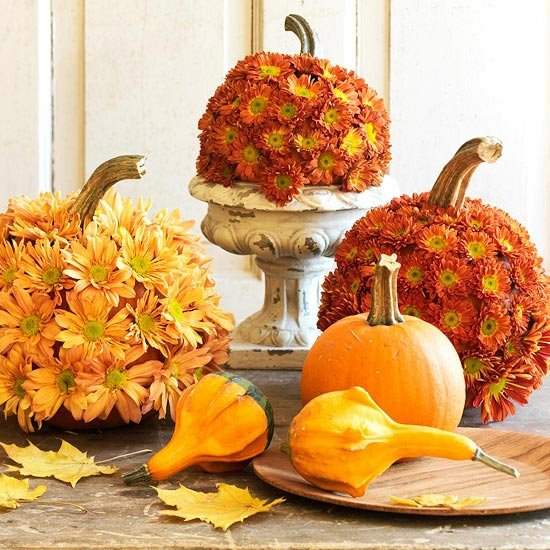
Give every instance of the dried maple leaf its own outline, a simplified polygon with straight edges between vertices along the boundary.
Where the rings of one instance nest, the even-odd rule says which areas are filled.
[[[267,512],[275,505],[285,502],[283,498],[276,499],[270,503],[252,496],[247,489],[242,489],[232,485],[221,483],[217,485],[218,491],[214,493],[205,493],[192,490],[183,486],[175,490],[165,490],[156,488],[159,498],[168,505],[177,507],[177,510],[164,510],[159,514],[181,517],[187,521],[198,519],[211,523],[214,527],[226,530],[231,525],[259,512]]]
[[[118,470],[112,466],[99,466],[94,461],[94,457],[89,457],[78,449],[62,439],[59,451],[43,451],[31,443],[26,447],[18,447],[15,443],[11,445],[0,443],[11,460],[20,464],[22,467],[9,466],[10,471],[15,471],[22,475],[27,475],[37,477],[54,477],[59,480],[70,483],[74,487],[81,478],[101,474],[112,474]]]
[[[0,474],[0,507],[13,509],[19,507],[19,502],[29,502],[33,501],[45,493],[48,488],[44,485],[40,485],[31,490],[29,486],[29,479],[23,479],[20,480],[4,474]]]
[[[406,498],[390,496],[391,501],[400,504],[416,507],[445,507],[456,510],[459,509],[480,504],[486,501],[486,497],[469,496],[462,499],[455,495],[427,494]]]

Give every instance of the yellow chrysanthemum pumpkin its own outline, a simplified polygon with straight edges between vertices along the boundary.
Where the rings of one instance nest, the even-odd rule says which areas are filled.
[[[146,218],[151,202],[138,200],[137,205],[109,189],[116,181],[141,178],[144,173],[144,157],[124,156],[106,162],[97,169],[80,192],[63,198],[58,194],[45,193],[36,199],[22,197],[10,199],[7,211],[0,215],[0,403],[6,416],[16,415],[23,430],[32,431],[44,421],[67,427],[88,427],[140,421],[143,414],[155,411],[163,418],[168,410],[174,415],[176,401],[184,388],[194,383],[202,373],[218,369],[227,359],[228,332],[233,328],[233,317],[219,307],[220,298],[214,289],[209,267],[198,237],[189,232],[193,222],[181,220],[179,212],[160,211],[153,218]]]

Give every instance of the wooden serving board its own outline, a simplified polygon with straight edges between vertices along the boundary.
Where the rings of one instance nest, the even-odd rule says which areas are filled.
[[[312,486],[294,470],[288,457],[275,446],[253,461],[253,469],[257,476],[267,483],[295,495],[343,506],[387,512],[426,515],[457,516],[506,514],[550,508],[550,437],[485,428],[464,428],[457,431],[471,438],[487,453],[518,469],[521,477],[515,478],[491,469],[477,462],[445,460],[426,457],[394,465],[370,485],[364,497],[354,498],[344,494],[329,492]],[[463,497],[472,496],[487,497],[487,501],[479,505],[458,510],[439,507],[419,508],[393,503],[389,496],[407,497],[433,493]]]

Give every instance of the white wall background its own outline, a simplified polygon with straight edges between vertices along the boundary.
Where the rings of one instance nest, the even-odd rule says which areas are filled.
[[[127,194],[153,196],[156,207],[179,207],[187,218],[201,219],[206,207],[189,197],[186,186],[193,173],[198,148],[197,123],[211,94],[235,61],[254,50],[298,51],[298,39],[283,30],[284,16],[290,12],[305,15],[319,34],[327,57],[359,72],[387,98],[393,121],[393,174],[407,194],[429,188],[446,161],[465,140],[478,135],[496,135],[504,141],[504,157],[495,165],[481,167],[472,182],[471,193],[507,210],[527,226],[546,258],[550,259],[550,53],[550,8],[547,0],[339,0],[211,0],[202,3],[191,0],[92,0],[0,0],[3,16],[0,22],[0,139],[0,209],[15,193],[34,195],[48,186],[67,192],[80,186],[96,165],[107,158],[128,152],[148,155],[148,176],[144,181],[121,183],[119,190]],[[249,269],[249,262],[211,247],[214,268],[226,306],[241,317],[257,307],[262,287]]]

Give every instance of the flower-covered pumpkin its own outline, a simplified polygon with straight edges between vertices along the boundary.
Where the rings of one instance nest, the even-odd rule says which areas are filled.
[[[466,188],[477,165],[483,161],[494,162],[501,154],[501,144],[496,139],[484,138],[471,140],[462,146],[452,160],[446,165],[430,193],[396,198],[387,205],[371,210],[348,231],[336,254],[337,269],[325,279],[318,325],[323,330],[342,317],[369,310],[371,303],[371,283],[376,263],[382,253],[397,252],[402,265],[399,275],[399,306],[403,314],[416,316],[433,323],[449,337],[461,357],[467,388],[467,405],[480,408],[483,421],[500,420],[515,412],[514,403],[526,404],[532,391],[539,387],[548,370],[550,355],[550,283],[542,267],[542,262],[525,229],[502,210],[465,197]]]
[[[139,422],[143,414],[155,410],[163,418],[169,410],[174,415],[176,402],[185,387],[194,383],[201,373],[215,370],[227,360],[227,334],[233,327],[232,316],[219,308],[220,297],[215,291],[208,264],[197,236],[188,232],[193,223],[181,219],[178,211],[160,211],[150,219],[146,217],[151,202],[140,199],[137,204],[107,189],[118,180],[141,177],[144,172],[142,157],[119,157],[103,164],[93,174],[82,191],[67,197],[46,193],[35,199],[24,197],[10,199],[7,211],[0,218],[0,400],[5,416],[16,415],[22,429],[32,431],[45,420],[64,425],[80,421],[83,426],[105,421]]]
[[[288,16],[285,27],[297,33],[302,42],[302,55],[294,55],[260,52],[239,61],[209,101],[205,113],[199,122],[201,148],[197,164],[197,172],[207,180],[229,186],[238,180],[258,183],[267,198],[280,205],[287,204],[305,185],[336,185],[347,191],[361,191],[370,186],[379,185],[388,168],[389,159],[389,118],[383,102],[366,82],[350,71],[313,56],[310,46],[314,43],[311,29],[300,16]]]

